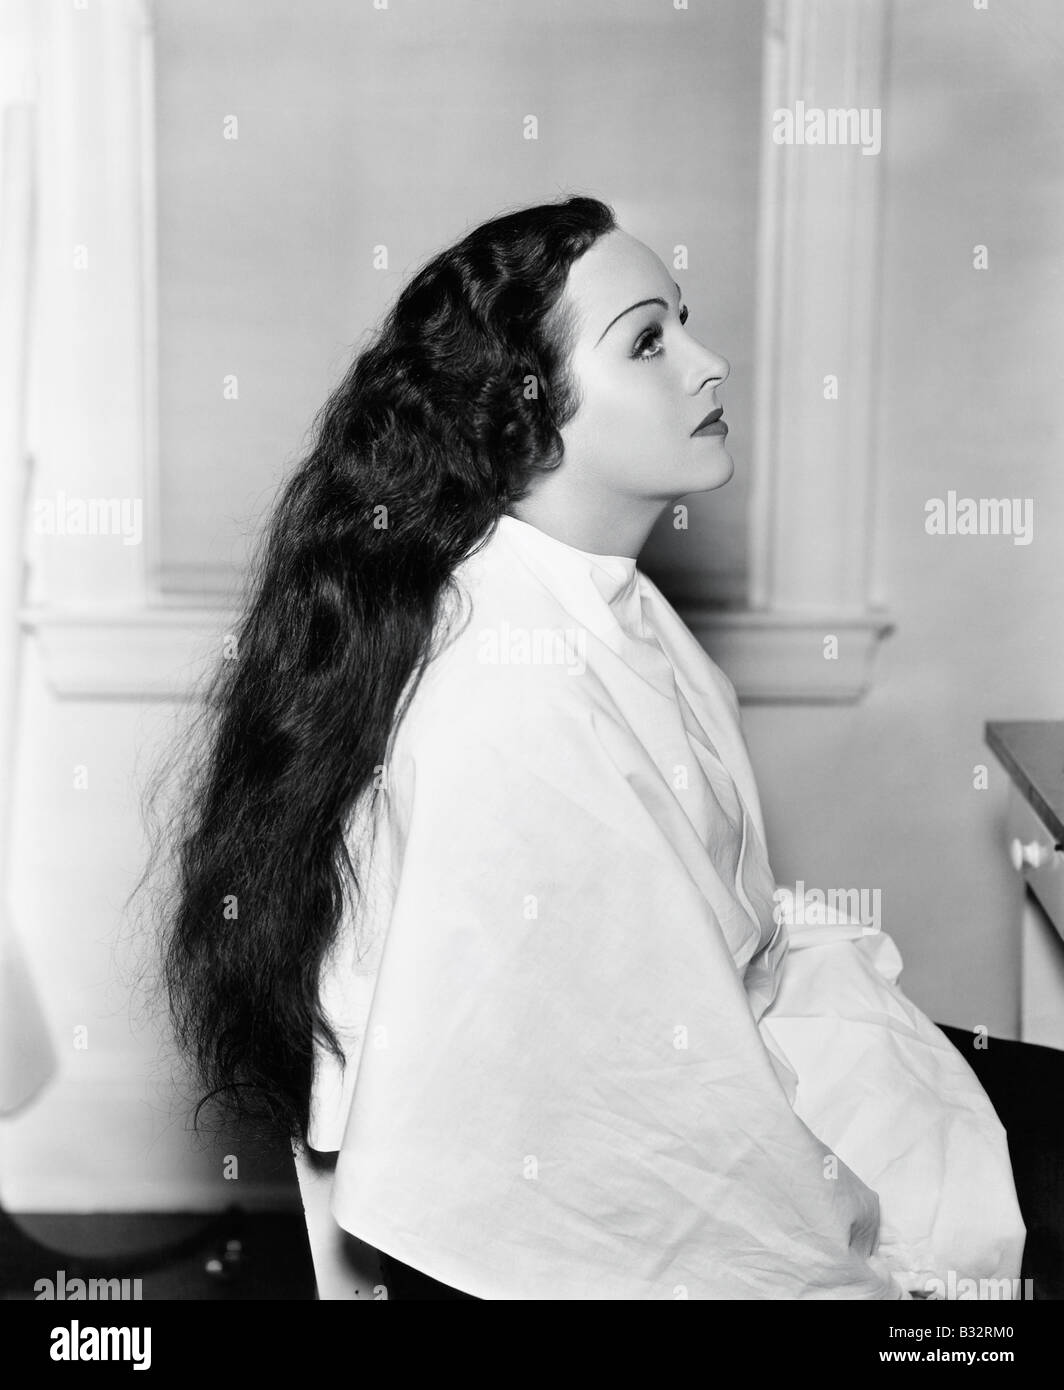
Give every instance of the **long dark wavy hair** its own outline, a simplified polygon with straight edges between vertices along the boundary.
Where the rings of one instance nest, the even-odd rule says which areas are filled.
[[[320,410],[308,454],[283,488],[259,543],[236,636],[236,656],[213,671],[198,721],[199,753],[184,759],[180,799],[166,829],[172,886],[163,907],[162,990],[177,1043],[194,1074],[196,1127],[205,1107],[306,1141],[315,1037],[343,1063],[343,1052],[319,1002],[319,973],[345,908],[358,893],[357,855],[351,855],[346,818],[385,761],[391,737],[431,656],[442,600],[456,565],[489,537],[500,515],[563,457],[560,429],[580,405],[569,365],[574,324],[565,286],[570,266],[616,223],[611,208],[591,197],[576,196],[499,215],[472,231],[421,267]]]

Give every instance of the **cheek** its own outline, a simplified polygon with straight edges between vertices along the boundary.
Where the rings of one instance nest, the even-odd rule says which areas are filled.
[[[668,418],[668,399],[663,377],[655,374],[655,365],[632,363],[589,382],[585,398],[584,420],[589,436],[598,436],[603,442],[616,441],[660,431],[663,419]]]
[[[616,480],[621,476],[639,476],[642,470],[657,468],[671,453],[675,443],[670,439],[683,415],[677,410],[674,386],[660,364],[628,362],[610,363],[606,368],[582,366],[579,377],[583,401],[574,417],[561,432],[568,453],[583,460],[583,466]]]
[[[640,412],[634,409],[631,400],[619,397],[615,402],[599,401],[594,409],[585,412],[582,419],[575,419],[570,426],[571,445],[586,460],[589,467],[605,469],[611,473],[627,459],[642,452],[649,432]]]

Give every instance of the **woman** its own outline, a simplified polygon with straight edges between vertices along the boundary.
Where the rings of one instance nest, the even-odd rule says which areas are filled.
[[[659,259],[594,199],[576,197],[488,221],[421,269],[323,410],[312,453],[287,486],[268,529],[234,660],[224,665],[210,706],[217,722],[181,841],[181,887],[166,959],[174,1021],[211,1097],[260,1111],[309,1148],[338,1153],[332,1210],[339,1225],[384,1252],[384,1275],[404,1297],[436,1293],[485,1298],[907,1298],[949,1267],[977,1277],[1018,1275],[1022,1235],[1003,1132],[969,1068],[897,988],[893,945],[856,927],[789,933],[775,890],[734,690],[635,561],[653,525],[675,498],[724,485],[733,473],[719,395],[729,364],[689,333],[679,289]]]

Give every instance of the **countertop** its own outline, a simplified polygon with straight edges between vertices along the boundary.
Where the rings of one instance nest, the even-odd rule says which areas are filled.
[[[1017,788],[1056,837],[1058,846],[1064,846],[1064,719],[1055,721],[987,722],[985,726],[985,741],[1008,772]]]

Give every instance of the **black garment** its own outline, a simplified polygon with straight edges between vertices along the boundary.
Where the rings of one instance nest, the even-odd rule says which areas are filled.
[[[1006,1130],[1020,1208],[1028,1233],[1021,1271],[1022,1279],[1031,1279],[1036,1300],[1064,1300],[1064,1104],[1064,1051],[989,1037],[985,1048],[975,1048],[976,1034],[960,1029],[938,1025],[976,1073]],[[381,1265],[389,1299],[478,1299],[431,1278],[382,1252]]]
[[[976,1035],[970,1031],[939,1025],[979,1078],[1006,1131],[1020,1209],[1028,1232],[1020,1277],[1032,1279],[1035,1300],[1064,1300],[1064,1071],[1064,1050],[986,1037],[987,1047],[975,1047]]]

